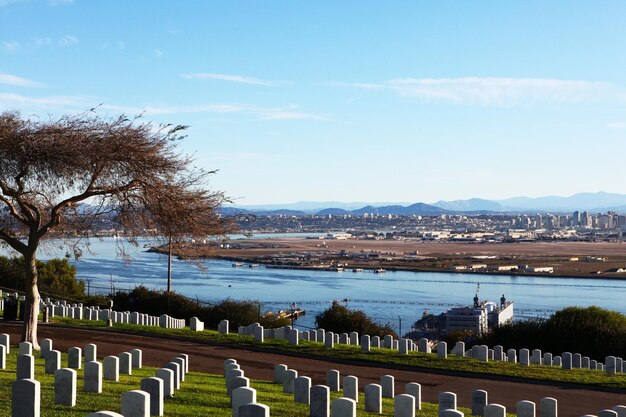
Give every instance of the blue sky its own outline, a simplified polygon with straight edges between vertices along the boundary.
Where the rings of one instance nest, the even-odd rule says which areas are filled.
[[[586,191],[624,192],[626,125],[626,2],[526,1],[420,1],[392,2],[358,1],[192,1],[0,0],[0,111],[18,109],[25,115],[44,116],[80,111],[101,104],[101,114],[143,114],[146,121],[191,125],[183,149],[195,155],[199,165],[220,171],[212,178],[212,188],[224,191],[240,205],[287,203],[305,200],[346,201],[428,202],[475,197],[501,199],[516,196],[566,195]]]

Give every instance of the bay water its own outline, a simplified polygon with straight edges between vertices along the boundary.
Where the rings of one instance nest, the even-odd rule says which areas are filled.
[[[315,315],[328,308],[335,299],[350,308],[362,310],[381,324],[389,324],[398,331],[406,332],[425,310],[437,314],[455,306],[470,305],[478,287],[480,299],[498,302],[502,295],[515,303],[515,319],[521,319],[549,315],[555,311],[568,306],[586,306],[595,305],[626,314],[626,280],[615,280],[599,278],[566,278],[505,275],[483,275],[441,272],[390,272],[376,274],[372,271],[354,272],[347,270],[340,272],[286,269],[252,268],[246,263],[239,267],[233,267],[233,262],[218,260],[202,261],[202,269],[189,262],[173,259],[172,290],[198,301],[215,302],[228,298],[259,301],[263,312],[287,309],[294,303],[307,313],[293,324],[302,329],[314,327]],[[87,282],[91,294],[106,294],[112,290],[128,290],[140,285],[159,290],[166,289],[167,256],[146,251],[151,241],[141,239],[137,247],[125,245],[126,256],[119,255],[121,240],[111,238],[91,239],[89,251],[84,251],[79,260],[70,260],[76,266],[78,279]],[[68,249],[61,244],[50,243],[39,255],[40,259],[63,257]]]

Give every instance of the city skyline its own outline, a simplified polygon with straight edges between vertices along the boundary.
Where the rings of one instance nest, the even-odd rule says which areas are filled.
[[[518,196],[570,195],[580,192],[624,192],[618,181],[626,172],[626,167],[619,159],[626,140],[626,56],[620,53],[626,45],[626,4],[573,2],[475,3],[429,3],[397,2],[381,5],[371,2],[211,2],[162,3],[90,2],[78,0],[0,0],[0,111],[20,110],[23,115],[45,118],[97,108],[100,114],[143,114],[143,121],[190,125],[182,150],[195,155],[199,165],[219,172],[210,179],[213,188],[225,191],[238,206],[312,201],[357,201],[430,202],[474,198],[500,200]]]

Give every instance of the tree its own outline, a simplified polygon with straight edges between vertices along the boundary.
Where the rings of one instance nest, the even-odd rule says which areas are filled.
[[[96,220],[105,216],[114,217],[124,230],[124,234],[131,242],[138,236],[147,234],[151,230],[169,235],[173,240],[219,234],[229,229],[229,222],[218,215],[217,208],[225,199],[223,193],[207,191],[206,178],[211,173],[194,167],[192,158],[179,152],[177,147],[186,126],[163,125],[157,127],[126,116],[104,118],[91,111],[80,115],[68,115],[43,121],[23,118],[18,112],[0,113],[0,239],[24,257],[26,304],[22,340],[31,342],[37,348],[37,320],[40,300],[37,269],[37,250],[46,238],[87,237]],[[76,246],[75,254],[80,256],[80,246]]]
[[[349,333],[354,331],[360,334],[367,334],[371,336],[376,336],[383,337],[388,334],[397,337],[395,332],[388,323],[383,326],[379,325],[361,310],[351,310],[335,301],[333,301],[331,307],[318,314],[315,319],[317,327],[338,333]]]

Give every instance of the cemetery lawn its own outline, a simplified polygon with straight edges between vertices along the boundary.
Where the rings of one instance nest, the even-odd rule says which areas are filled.
[[[231,345],[291,354],[345,361],[353,364],[364,363],[371,363],[407,369],[415,368],[462,374],[489,375],[530,380],[577,384],[589,386],[626,390],[626,375],[609,375],[604,372],[581,369],[565,370],[560,368],[535,365],[524,367],[518,364],[502,362],[482,362],[472,358],[462,358],[449,354],[447,359],[438,358],[436,354],[426,354],[415,352],[405,355],[386,349],[373,348],[370,352],[363,352],[358,345],[336,345],[333,349],[326,349],[323,343],[300,340],[299,345],[290,345],[286,340],[266,338],[264,343],[256,343],[251,336],[240,336],[234,333],[224,335],[212,330],[206,330],[202,332],[192,332],[189,328],[179,329],[166,329],[158,327],[142,326],[126,324],[116,324],[112,327],[106,327],[102,321],[81,321],[67,318],[55,317],[53,322],[64,325],[82,327],[96,330],[123,332],[193,341],[202,343]]]
[[[130,390],[139,389],[141,378],[154,376],[156,368],[148,367],[133,370],[131,375],[121,375],[118,382],[104,380],[102,393],[83,393],[83,370],[77,370],[77,399],[75,407],[54,404],[54,375],[44,373],[44,360],[40,358],[38,352],[34,352],[36,360],[35,367],[35,379],[41,383],[41,417],[65,416],[70,417],[83,417],[91,412],[107,410],[120,413],[120,400],[122,393]],[[223,376],[196,372],[189,372],[174,397],[165,399],[164,415],[168,417],[203,417],[208,416],[231,417],[232,413],[226,393],[225,381]],[[251,380],[251,387],[257,390],[257,402],[269,405],[272,417],[309,417],[309,405],[294,403],[292,394],[282,393],[282,386],[268,381]],[[0,370],[0,416],[11,416],[11,386],[15,379],[17,348],[12,345],[5,370]],[[439,414],[437,404],[423,403],[422,410],[416,412],[416,417],[435,417]],[[383,416],[393,416],[393,399],[383,399]],[[364,412],[364,395],[361,391],[357,408],[358,415],[369,416],[380,415]],[[62,353],[62,364],[67,366],[67,354]],[[332,392],[331,399],[341,397],[339,392]],[[469,416],[471,410],[461,407],[459,409]]]

